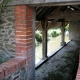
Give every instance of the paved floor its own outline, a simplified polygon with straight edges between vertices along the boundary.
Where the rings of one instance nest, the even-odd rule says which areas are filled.
[[[73,41],[71,41],[68,45],[63,48],[47,61],[41,66],[37,69],[36,68],[35,74],[36,80],[74,80],[75,76],[76,78],[76,74],[77,68],[79,66],[75,66],[78,64],[78,55],[79,55],[77,50],[76,52],[77,47]],[[80,80],[79,78],[78,80]]]

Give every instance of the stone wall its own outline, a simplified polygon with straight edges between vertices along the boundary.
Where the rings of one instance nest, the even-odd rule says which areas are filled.
[[[11,57],[12,59],[15,55],[15,40],[14,35],[15,37],[14,23],[14,7],[13,6],[11,7],[12,6],[5,8],[1,15],[0,22],[0,57],[2,57],[2,60],[3,62],[10,59]]]

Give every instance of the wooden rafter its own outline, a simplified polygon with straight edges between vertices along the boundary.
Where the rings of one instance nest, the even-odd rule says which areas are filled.
[[[69,11],[65,12],[53,12],[47,16],[47,19],[58,19],[56,18],[60,19],[64,19],[69,21],[74,20],[80,19],[80,11]]]

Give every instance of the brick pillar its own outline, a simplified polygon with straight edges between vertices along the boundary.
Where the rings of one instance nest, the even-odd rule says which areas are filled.
[[[15,38],[16,42],[16,57],[26,57],[26,64],[27,74],[25,75],[28,77],[24,80],[34,80],[34,77],[35,73],[34,72],[35,68],[34,64],[35,65],[34,53],[33,44],[34,44],[33,40],[34,42],[33,38],[34,40],[33,35],[34,37],[33,28],[33,8],[29,6],[25,5],[18,5],[20,6],[15,6],[15,33],[16,35],[15,36],[16,40]]]

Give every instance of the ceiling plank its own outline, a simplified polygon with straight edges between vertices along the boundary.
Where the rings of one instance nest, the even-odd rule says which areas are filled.
[[[80,18],[80,11],[66,11],[68,12],[64,11],[66,12],[53,12],[46,17],[48,19],[61,19],[70,20],[68,21],[73,20],[79,20]]]

